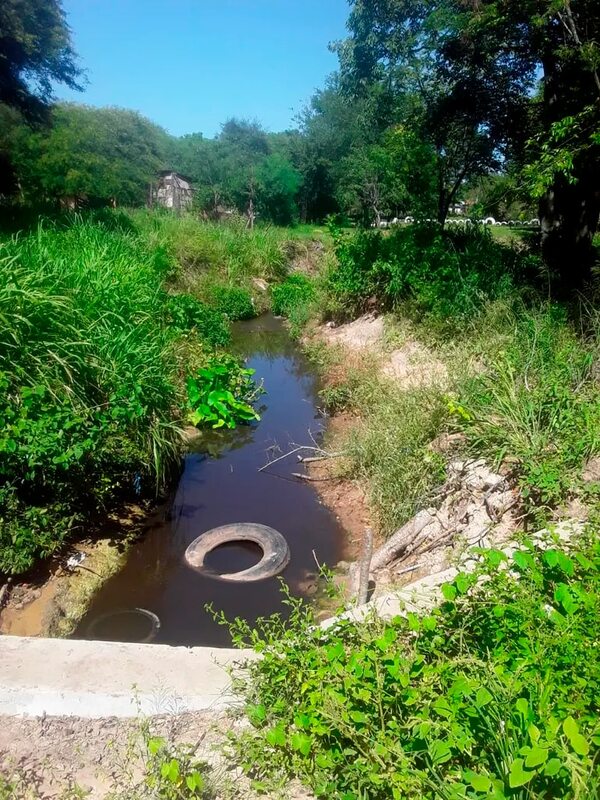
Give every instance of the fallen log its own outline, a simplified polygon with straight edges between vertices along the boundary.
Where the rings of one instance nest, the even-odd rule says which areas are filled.
[[[414,517],[391,536],[373,555],[371,562],[371,571],[375,571],[384,567],[392,561],[400,557],[426,526],[436,520],[436,517],[426,510],[421,510]]]

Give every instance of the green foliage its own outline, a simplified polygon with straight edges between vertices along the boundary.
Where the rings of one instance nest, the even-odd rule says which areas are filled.
[[[44,114],[53,95],[52,83],[61,83],[73,89],[79,89],[78,79],[82,76],[72,46],[70,32],[60,0],[3,0],[0,10],[0,28],[2,35],[0,42],[0,103],[15,107],[31,119],[37,119]]]
[[[272,310],[275,315],[290,316],[296,307],[303,305],[314,299],[315,294],[315,290],[313,282],[305,276],[300,274],[294,274],[289,276],[280,284],[273,286],[271,291],[272,301]]]
[[[142,795],[162,800],[191,800],[195,798],[206,798],[213,795],[207,783],[206,775],[209,769],[206,763],[195,758],[195,746],[174,746],[164,739],[159,737],[149,737],[147,741],[148,757],[146,763],[145,783],[149,794]]]
[[[490,357],[485,369],[466,383],[460,392],[459,405],[453,408],[456,425],[466,432],[473,452],[486,456],[498,464],[506,459],[518,478],[522,494],[529,508],[541,510],[556,506],[576,490],[582,466],[589,457],[600,450],[600,400],[594,372],[597,349],[594,337],[586,342],[571,329],[562,307],[549,305],[537,311],[518,310],[505,321],[507,331],[511,332],[502,346]]]
[[[437,226],[416,225],[398,228],[387,236],[379,232],[359,231],[348,236],[334,230],[337,263],[332,266],[326,278],[326,285],[331,313],[339,317],[356,315],[375,300],[382,308],[393,309],[403,302],[413,307],[420,317],[424,312],[434,318],[462,320],[476,313],[485,301],[508,294],[518,279],[522,281],[537,264],[535,259],[494,242],[488,231],[477,228],[442,232]]]
[[[194,291],[206,284],[209,289],[215,284],[245,287],[254,276],[269,281],[284,277],[286,266],[285,245],[292,234],[288,231],[271,227],[256,227],[250,231],[240,219],[223,224],[200,221],[191,216],[178,217],[169,212],[138,210],[131,213],[131,219],[142,237],[153,245],[159,245],[169,253],[174,263],[178,265],[178,279]]]
[[[63,540],[74,523],[123,497],[143,494],[162,484],[179,454],[178,436],[172,421],[178,405],[176,342],[179,334],[169,327],[162,284],[169,268],[160,249],[149,249],[135,236],[76,219],[66,227],[40,227],[36,232],[0,242],[0,434],[1,536],[0,571],[21,572],[39,555],[46,555]]]
[[[196,426],[209,426],[216,428],[226,427],[233,430],[238,424],[246,424],[260,419],[260,414],[251,406],[261,390],[255,386],[252,376],[255,370],[243,368],[236,359],[228,355],[219,355],[211,358],[206,365],[193,376],[189,376],[187,380],[188,403],[190,408],[189,421]]]
[[[205,343],[213,347],[221,347],[227,345],[231,339],[231,335],[229,327],[222,311],[210,307],[198,300],[194,296],[186,294],[176,294],[168,297],[167,306],[172,325],[180,331],[186,331],[195,330]]]
[[[251,319],[257,315],[257,313],[250,293],[245,289],[233,286],[216,285],[210,290],[210,298],[215,307],[231,321]]]
[[[74,198],[92,202],[112,200],[120,204],[139,205],[146,201],[149,183],[154,180],[158,169],[162,169],[167,133],[136,112],[117,108],[94,108],[73,104],[63,103],[53,107],[50,128],[33,131],[25,125],[20,126],[13,135],[11,159],[28,201],[34,205],[44,200],[53,201],[64,198]]]
[[[261,621],[254,631],[238,620],[232,627],[237,643],[249,643],[263,655],[240,683],[254,730],[232,737],[231,745],[258,788],[266,791],[297,776],[318,796],[338,800],[399,798],[465,800],[483,797],[541,800],[550,797],[583,799],[596,796],[600,783],[598,756],[600,749],[597,697],[600,686],[600,668],[596,655],[596,623],[600,607],[600,546],[594,533],[568,551],[562,545],[526,543],[510,558],[498,550],[478,551],[479,564],[474,573],[462,573],[443,587],[444,603],[427,615],[411,612],[387,622],[373,617],[360,624],[343,618],[325,631],[315,624],[311,610],[289,597],[290,616],[287,624],[277,617]]]

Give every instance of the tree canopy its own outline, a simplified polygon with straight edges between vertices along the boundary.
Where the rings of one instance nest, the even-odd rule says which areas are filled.
[[[53,97],[52,83],[62,83],[74,89],[79,89],[82,72],[78,65],[61,0],[3,0],[0,4],[0,102],[19,110],[31,121],[43,118]]]

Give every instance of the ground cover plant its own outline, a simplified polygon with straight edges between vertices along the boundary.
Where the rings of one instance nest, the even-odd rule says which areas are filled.
[[[256,386],[252,378],[255,370],[242,367],[234,357],[229,355],[217,355],[212,357],[192,375],[188,376],[187,385],[189,411],[188,420],[195,426],[209,426],[215,429],[224,427],[232,429],[238,425],[260,420],[260,416],[253,405],[262,391],[260,386]]]
[[[252,305],[247,291],[217,285],[212,305],[178,289],[177,280],[183,268],[169,244],[151,236],[126,215],[103,213],[89,219],[69,218],[43,223],[31,233],[4,237],[0,243],[0,385],[2,389],[0,448],[0,573],[20,573],[31,566],[36,558],[50,555],[69,535],[85,530],[90,514],[102,513],[125,499],[146,497],[161,489],[177,464],[182,447],[176,422],[183,419],[188,398],[185,389],[185,376],[204,364],[212,351],[228,345],[230,335],[228,319],[247,316]],[[242,390],[241,382],[248,377],[232,359],[214,367],[227,371],[227,392]],[[228,415],[218,417],[228,423],[250,414],[242,397],[226,396]]]
[[[600,787],[598,693],[600,681],[596,626],[600,605],[600,548],[594,525],[579,542],[525,541],[511,557],[498,550],[477,551],[478,566],[473,573],[462,573],[443,587],[444,602],[430,613],[409,613],[386,622],[373,617],[361,624],[346,619],[325,630],[316,626],[310,609],[289,598],[291,616],[288,625],[276,617],[262,621],[254,631],[238,621],[232,626],[238,643],[249,642],[263,655],[240,680],[253,728],[230,741],[234,752],[259,787],[266,791],[297,776],[318,796],[349,800],[386,798],[497,798],[595,798]]]

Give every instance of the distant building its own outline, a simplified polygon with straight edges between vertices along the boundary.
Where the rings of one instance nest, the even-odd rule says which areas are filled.
[[[191,208],[193,200],[193,188],[191,183],[191,179],[174,171],[164,170],[159,173],[157,182],[150,185],[149,198],[149,207],[160,206],[178,211]]]

